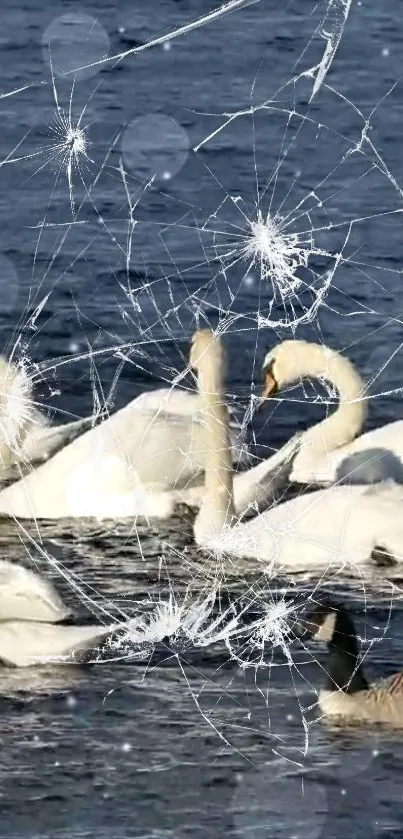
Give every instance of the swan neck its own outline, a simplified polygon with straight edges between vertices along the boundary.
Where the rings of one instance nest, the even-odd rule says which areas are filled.
[[[336,411],[306,432],[306,436],[314,447],[320,451],[327,452],[338,448],[352,441],[361,431],[367,417],[367,405],[364,399],[365,385],[361,377],[347,358],[335,352],[331,352],[324,347],[318,346],[313,351],[308,353],[307,364],[301,375],[313,377],[327,381],[338,394],[339,403]]]
[[[205,486],[204,497],[195,524],[195,531],[199,536],[198,542],[204,536],[218,536],[225,527],[233,524],[234,516],[232,461],[230,443],[228,412],[224,400],[222,371],[220,365],[214,366],[209,364],[199,372],[198,383],[201,400],[203,421],[205,430]]]

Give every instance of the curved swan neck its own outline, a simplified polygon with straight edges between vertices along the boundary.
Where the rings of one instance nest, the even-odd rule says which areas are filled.
[[[363,398],[365,391],[365,384],[349,360],[340,354],[320,345],[305,344],[299,348],[297,365],[298,369],[296,378],[314,377],[320,379],[325,380],[337,390],[339,397],[339,406],[333,414],[315,425],[305,433],[305,439],[309,441],[315,449],[326,451],[335,449],[352,441],[362,428],[367,417],[367,404]]]
[[[199,535],[198,541],[204,536],[218,536],[225,526],[232,524],[235,513],[233,499],[233,480],[229,430],[228,413],[224,400],[223,387],[223,373],[220,361],[209,357],[200,364],[198,375],[198,384],[202,407],[203,422],[205,427],[205,490],[203,500],[195,522],[195,533]]]

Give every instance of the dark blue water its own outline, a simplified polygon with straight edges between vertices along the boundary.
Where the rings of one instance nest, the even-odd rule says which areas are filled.
[[[1,28],[0,315],[4,352],[25,353],[37,367],[37,398],[55,420],[82,416],[94,409],[94,387],[100,404],[118,408],[144,389],[170,382],[184,369],[190,334],[198,324],[221,324],[229,356],[228,391],[241,409],[246,407],[266,349],[291,334],[278,321],[294,319],[296,336],[323,341],[348,354],[369,382],[371,426],[401,417],[402,249],[401,215],[403,172],[400,137],[403,127],[401,68],[403,21],[391,0],[378,7],[356,2],[325,85],[309,106],[313,78],[301,75],[321,59],[325,42],[313,35],[327,4],[266,0],[144,52],[96,65],[106,54],[119,55],[214,9],[212,0],[138,0],[128,3],[9,3],[3,3]],[[394,734],[337,735],[311,719],[323,651],[291,668],[281,650],[270,651],[261,672],[242,670],[220,646],[203,654],[188,650],[163,662],[102,664],[70,671],[1,672],[2,747],[0,761],[0,835],[6,839],[107,839],[262,837],[397,837],[403,835],[402,739]],[[192,547],[190,525],[180,520],[150,529],[61,523],[40,528],[2,524],[3,555],[22,561],[33,557],[45,572],[48,553],[79,579],[95,602],[137,611],[174,591],[179,601],[191,581],[194,593],[206,586],[202,560]],[[270,308],[274,290],[239,258],[239,247],[258,211],[277,213],[310,252],[300,299]],[[377,578],[363,582],[354,593],[357,616],[366,617],[366,639],[383,638],[369,649],[369,671],[386,674],[400,665],[403,623],[399,592]],[[276,446],[326,412],[313,390],[277,405],[253,430],[259,446]],[[228,583],[235,597],[250,586],[264,598],[270,594],[246,565]],[[304,317],[337,260],[339,265],[316,317]],[[89,605],[67,586],[66,593],[80,615]],[[77,160],[65,138],[70,126],[75,133]],[[73,84],[72,68],[93,65],[77,73]]]

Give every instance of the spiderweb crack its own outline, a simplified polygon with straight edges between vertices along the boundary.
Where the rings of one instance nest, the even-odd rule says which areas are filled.
[[[29,161],[40,161],[35,174],[57,165],[50,196],[41,218],[29,227],[37,232],[28,305],[15,329],[15,348],[25,335],[24,353],[33,355],[54,315],[49,313],[55,293],[69,276],[102,252],[109,297],[106,314],[88,311],[77,289],[70,294],[76,319],[84,336],[82,348],[39,363],[34,382],[73,369],[77,386],[86,378],[93,424],[112,415],[117,406],[122,376],[169,389],[189,387],[188,340],[193,329],[210,324],[227,342],[243,341],[251,373],[231,376],[229,402],[239,407],[239,386],[245,387],[242,409],[249,424],[254,385],[261,363],[261,341],[272,342],[267,328],[294,334],[303,327],[322,341],[331,316],[343,324],[380,313],[359,292],[363,284],[371,285],[374,294],[385,295],[391,283],[401,281],[402,269],[391,266],[385,255],[375,260],[368,242],[378,225],[400,225],[402,189],[371,135],[377,112],[394,94],[392,85],[368,115],[326,79],[351,12],[351,0],[328,0],[314,34],[327,42],[320,64],[293,74],[270,95],[259,94],[260,73],[252,79],[248,104],[219,107],[216,113],[195,111],[198,137],[192,136],[193,160],[203,172],[203,189],[180,192],[174,183],[157,188],[157,175],[142,179],[132,174],[120,152],[123,127],[119,127],[102,156],[97,158],[97,137],[87,113],[102,84],[93,89],[76,117],[74,102],[78,86],[73,78],[66,107],[60,104],[61,74],[55,76],[49,53],[54,114],[51,143],[25,155],[19,153],[26,134],[0,164],[0,170]],[[337,586],[341,571],[350,571],[343,550],[343,533],[335,553],[336,569],[328,567],[308,589],[300,579],[278,584],[273,557],[256,570],[228,562],[230,541],[201,558],[193,547],[186,582],[171,575],[172,564],[182,570],[188,561],[184,547],[158,537],[158,595],[141,599],[103,595],[82,571],[75,573],[43,545],[42,524],[34,519],[34,534],[25,522],[15,522],[29,559],[41,571],[49,567],[83,606],[105,623],[126,622],[125,628],[110,643],[103,661],[146,661],[148,673],[159,648],[163,659],[174,659],[198,711],[226,745],[241,750],[221,729],[220,709],[204,704],[204,685],[194,688],[194,673],[212,687],[219,678],[220,697],[231,698],[235,678],[253,679],[254,691],[268,714],[263,718],[274,753],[300,767],[306,759],[313,724],[306,719],[310,708],[301,698],[312,683],[311,663],[326,668],[307,645],[295,653],[294,623],[303,609],[320,598],[323,584]],[[304,736],[299,755],[287,756],[287,737],[275,733],[270,721],[272,696],[266,682],[275,681],[285,672],[295,698]],[[32,406],[32,381],[20,367],[1,418],[2,435],[14,449]],[[235,0],[139,46],[86,66],[108,68],[159,44],[164,44],[253,3]],[[102,526],[104,536],[115,536],[134,548],[141,567],[148,567],[151,542],[136,519],[122,538],[116,524]],[[285,406],[334,406],[338,393],[324,382],[326,395],[305,391],[301,400],[285,395]],[[242,142],[251,159],[244,178],[224,169],[225,152]],[[312,102],[319,92],[340,115],[339,127],[302,103]],[[364,208],[366,188],[386,189],[388,206]],[[251,731],[259,729],[247,690],[239,707]],[[403,315],[393,307],[370,333],[402,324]],[[368,578],[360,568],[355,593],[367,609]],[[205,668],[193,659],[194,652],[212,655],[217,647],[219,665]],[[372,375],[371,388],[401,350],[401,342]],[[61,215],[52,215],[62,177],[67,187]],[[316,173],[303,155],[304,145],[319,150]],[[402,595],[398,585],[385,587],[390,619],[392,602]],[[31,89],[36,85],[25,84],[0,96],[0,103]],[[400,385],[364,397],[376,401],[380,395],[400,396]],[[39,277],[37,271],[45,241],[51,253]],[[376,630],[363,659],[386,632]],[[234,666],[223,686],[224,660]],[[103,200],[111,185],[113,211]],[[350,333],[344,342],[346,351],[355,345]],[[84,552],[84,538],[78,537],[78,552]],[[103,369],[110,363],[107,390]],[[267,441],[263,445],[265,455],[272,450]],[[118,311],[121,319],[118,326],[112,316]],[[164,568],[169,583],[160,583]]]

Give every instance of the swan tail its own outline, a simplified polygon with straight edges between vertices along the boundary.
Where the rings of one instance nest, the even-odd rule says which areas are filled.
[[[53,624],[67,619],[72,612],[64,603],[53,584],[33,571],[17,564],[4,560],[0,560],[0,615],[2,621],[25,620]]]
[[[93,651],[94,655],[92,660],[96,660],[96,650],[107,638],[123,629],[123,624],[117,624],[110,626],[94,625],[90,626],[67,626],[35,623],[28,621],[8,621],[0,624],[0,660],[7,665],[17,667],[25,667],[49,664],[70,664],[88,659],[88,653]]]

